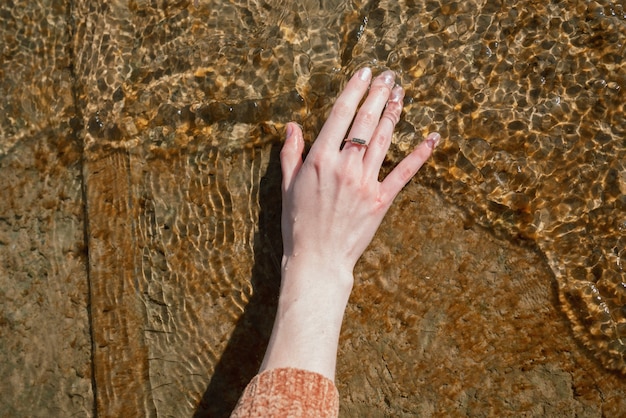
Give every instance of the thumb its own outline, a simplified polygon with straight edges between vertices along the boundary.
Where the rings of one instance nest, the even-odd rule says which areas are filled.
[[[291,122],[286,125],[286,139],[281,151],[280,156],[283,180],[282,179],[283,192],[289,189],[298,172],[303,163],[302,156],[304,148],[304,142],[301,129],[299,125],[293,122]]]

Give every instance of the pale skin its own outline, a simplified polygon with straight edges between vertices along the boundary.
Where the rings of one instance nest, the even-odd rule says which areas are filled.
[[[339,336],[344,313],[354,281],[353,270],[357,261],[371,241],[384,216],[397,195],[431,155],[440,138],[439,134],[433,132],[395,167],[382,182],[378,180],[380,168],[390,145],[393,131],[401,116],[404,90],[395,85],[395,74],[387,70],[373,79],[370,68],[362,68],[350,80],[336,101],[327,120],[303,162],[304,141],[301,129],[295,122],[287,124],[287,137],[281,152],[283,208],[281,221],[284,252],[282,260],[280,297],[274,326],[260,371],[290,367],[317,372],[334,381]],[[365,140],[367,147],[350,142],[353,137]],[[349,140],[340,151],[344,137]],[[367,92],[367,97],[359,109],[359,104]]]

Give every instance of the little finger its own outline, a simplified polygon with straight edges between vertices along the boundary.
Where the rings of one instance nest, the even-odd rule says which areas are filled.
[[[390,206],[396,196],[400,191],[417,172],[431,155],[441,138],[439,134],[435,132],[429,134],[425,140],[421,143],[407,156],[401,161],[383,181],[381,185],[381,200]]]

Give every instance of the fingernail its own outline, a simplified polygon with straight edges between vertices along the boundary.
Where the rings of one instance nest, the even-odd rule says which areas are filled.
[[[368,67],[364,67],[359,70],[358,77],[363,81],[369,81],[371,77],[371,69]]]
[[[427,136],[426,141],[427,144],[431,149],[435,149],[439,143],[441,138],[440,134],[436,132],[432,132]]]
[[[392,90],[390,95],[389,102],[399,102],[402,100],[404,93],[403,88],[400,86],[395,86]]]
[[[286,126],[286,138],[288,138],[292,135],[293,131],[293,127],[290,122]]]
[[[395,84],[395,73],[392,71],[388,70],[381,74],[381,76],[383,79],[383,80],[387,85],[392,86]]]

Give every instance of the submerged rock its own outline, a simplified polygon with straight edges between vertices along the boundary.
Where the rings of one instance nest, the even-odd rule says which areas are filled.
[[[401,195],[357,268],[357,281],[345,323],[337,375],[344,415],[476,415],[553,414],[614,415],[623,408],[626,336],[626,289],[623,270],[626,191],[625,71],[622,60],[626,33],[625,11],[609,2],[536,4],[405,2],[262,2],[183,1],[157,5],[141,1],[44,3],[34,5],[0,5],[5,51],[1,69],[0,170],[26,180],[5,182],[8,199],[0,216],[0,251],[5,257],[2,285],[11,302],[3,305],[2,330],[31,329],[16,344],[6,344],[4,381],[34,382],[32,366],[52,371],[49,381],[62,381],[70,400],[36,394],[34,405],[24,405],[16,389],[3,400],[2,412],[61,410],[86,415],[226,416],[260,362],[273,320],[279,279],[280,241],[280,172],[277,155],[286,121],[301,122],[312,142],[343,83],[360,66],[396,70],[398,83],[406,89],[405,110],[383,171],[387,171],[431,130],[441,131],[444,140],[429,163]],[[74,341],[60,353],[38,343],[49,327],[59,341]],[[68,243],[87,250],[89,257],[66,259]],[[32,308],[24,285],[50,302]],[[40,181],[42,200],[18,192]],[[11,244],[21,227],[34,239]],[[65,269],[47,270],[51,262],[67,264]],[[34,329],[30,317],[44,317],[50,315]],[[49,223],[50,209],[65,201]],[[61,227],[64,245],[56,247]],[[28,175],[34,166],[42,174]]]

